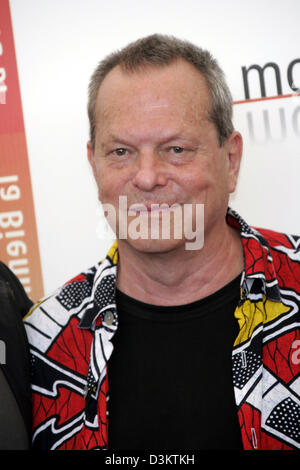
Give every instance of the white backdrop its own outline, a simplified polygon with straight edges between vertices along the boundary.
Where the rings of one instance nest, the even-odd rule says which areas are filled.
[[[95,263],[105,255],[110,242],[99,237],[99,215],[96,189],[86,156],[86,142],[88,138],[88,123],[86,110],[87,88],[90,76],[99,61],[108,53],[140,37],[155,33],[171,34],[191,41],[211,51],[224,70],[235,101],[245,99],[242,72],[242,67],[256,64],[263,66],[269,62],[275,62],[280,69],[283,95],[292,92],[287,79],[287,68],[292,61],[300,58],[300,4],[299,0],[225,0],[171,0],[110,0],[10,0],[18,68],[33,189],[45,291],[46,295],[64,282]],[[300,233],[299,201],[300,197],[300,96],[295,97],[237,104],[234,108],[234,125],[244,135],[244,153],[239,184],[230,204],[251,224],[292,233]],[[277,95],[273,70],[267,69],[265,75],[267,96]],[[250,71],[251,98],[261,97],[257,72]],[[300,62],[293,67],[294,82],[300,89]]]

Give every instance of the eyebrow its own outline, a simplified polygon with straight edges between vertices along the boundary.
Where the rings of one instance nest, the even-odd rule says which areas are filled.
[[[179,139],[184,141],[191,140],[195,140],[194,138],[190,136],[186,136],[184,132],[180,131],[175,133],[167,135],[167,133],[164,137],[164,135],[158,136],[158,140],[159,140],[161,144],[165,144],[174,140],[175,140]],[[115,143],[122,144],[130,146],[134,144],[131,143],[131,138],[120,135],[117,135],[113,133],[109,133],[105,140],[110,142],[108,143]],[[100,143],[103,147],[106,143]]]

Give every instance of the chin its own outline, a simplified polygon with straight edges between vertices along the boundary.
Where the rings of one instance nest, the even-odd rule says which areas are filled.
[[[131,239],[125,240],[131,247],[137,251],[145,253],[161,254],[184,249],[185,240],[175,239],[170,239],[166,240],[162,239],[139,239],[135,240]]]

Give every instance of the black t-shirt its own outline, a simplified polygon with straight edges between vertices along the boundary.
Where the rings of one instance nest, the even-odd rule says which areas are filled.
[[[153,306],[136,300],[117,290],[117,306],[119,318],[119,327],[113,339],[114,349],[108,364],[109,396],[108,408],[109,412],[108,448],[116,450],[127,449],[153,450],[198,449],[243,449],[234,396],[232,377],[232,347],[238,332],[238,325],[233,313],[239,300],[240,275],[234,280],[217,292],[196,302],[180,306]]]

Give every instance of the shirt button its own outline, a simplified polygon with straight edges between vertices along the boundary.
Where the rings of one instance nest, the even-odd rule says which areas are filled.
[[[105,312],[104,318],[104,322],[108,325],[112,325],[112,324],[114,320],[114,316],[112,311],[110,310],[109,310]]]

